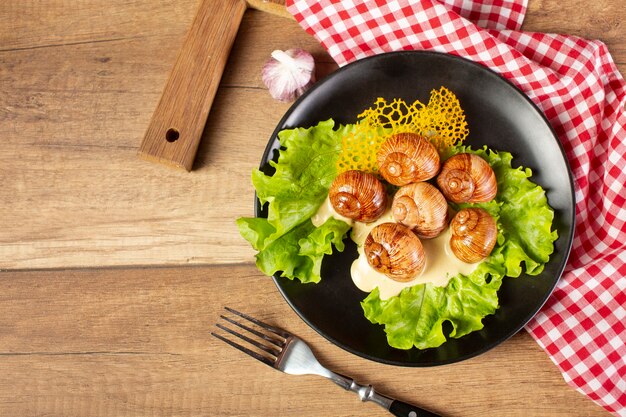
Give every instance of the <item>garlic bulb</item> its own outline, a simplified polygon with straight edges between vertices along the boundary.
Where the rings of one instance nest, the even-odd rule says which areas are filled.
[[[364,250],[367,260],[371,267],[396,281],[403,282],[411,281],[424,270],[426,261],[423,245],[415,233],[407,227],[400,224],[388,222],[379,224],[371,230],[364,243]]]
[[[307,90],[315,81],[315,63],[311,54],[304,50],[298,48],[284,51],[278,50],[273,51],[270,58],[265,64],[262,70],[262,80],[268,89],[270,94],[275,99],[284,102],[290,102],[295,100]]]
[[[350,170],[339,174],[333,181],[329,190],[329,198],[332,205],[336,212],[345,217],[359,221],[368,223],[376,220],[383,214],[387,206],[387,194],[384,186],[375,175],[356,170]]]

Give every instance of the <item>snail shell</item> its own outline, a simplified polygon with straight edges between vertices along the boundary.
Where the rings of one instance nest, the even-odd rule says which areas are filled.
[[[401,133],[392,136],[383,143],[377,153],[377,161],[380,175],[391,184],[401,186],[414,182],[425,181],[435,176],[439,170],[440,166],[440,158],[436,149],[426,138],[414,133]]]
[[[448,200],[456,203],[471,202],[487,202],[492,200],[496,196],[497,190],[497,184],[495,175],[490,165],[483,159],[477,155],[466,153],[462,153],[451,157],[445,162],[437,179],[437,183],[440,189]]]
[[[497,237],[497,227],[495,219],[485,210],[480,208],[467,208],[461,210],[455,215],[450,224],[451,233],[450,244],[452,251],[457,258],[467,263],[475,263],[480,261],[489,256],[495,245]]]
[[[373,228],[367,237],[364,244],[364,251],[369,265],[377,271],[382,273],[395,281],[404,282],[410,281],[422,272],[425,266],[425,253],[421,242],[415,233],[407,227],[400,224],[388,222],[380,224]]]
[[[387,206],[387,196],[385,187],[375,175],[355,170],[350,170],[339,174],[333,181],[329,190],[329,196],[331,204],[336,212],[343,216],[357,221],[366,222],[371,222],[379,218],[384,212]]]
[[[444,196],[435,186],[425,182],[420,182],[407,185],[400,188],[395,195],[392,204],[392,213],[395,220],[400,223],[414,230],[420,238],[431,238],[435,237],[441,233],[447,225],[447,216],[448,206]]]

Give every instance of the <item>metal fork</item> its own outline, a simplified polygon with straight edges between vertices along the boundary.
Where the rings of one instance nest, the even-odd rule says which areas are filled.
[[[331,371],[320,364],[307,344],[295,335],[276,327],[272,326],[231,308],[225,307],[227,311],[245,320],[244,323],[221,314],[220,318],[241,330],[236,331],[220,323],[215,324],[220,329],[247,343],[248,347],[240,344],[218,333],[210,332],[213,336],[266,364],[285,373],[295,375],[318,375],[329,379],[344,389],[358,394],[361,400],[374,402],[399,417],[441,417],[441,416],[407,403],[376,393],[371,385],[364,386],[360,385],[350,378]],[[258,338],[251,338],[252,334]]]

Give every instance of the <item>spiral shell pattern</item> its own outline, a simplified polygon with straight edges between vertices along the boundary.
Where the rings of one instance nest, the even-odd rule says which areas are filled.
[[[461,210],[455,215],[450,224],[451,231],[450,248],[456,257],[466,263],[475,263],[481,261],[491,254],[496,242],[497,236],[497,227],[495,219],[485,210],[480,208],[467,208]]]
[[[452,156],[444,163],[436,181],[441,191],[448,200],[457,203],[470,202],[470,203],[491,201],[496,196],[497,190],[497,184],[495,174],[490,165],[483,159],[476,154],[463,153]]]
[[[337,176],[331,185],[329,192],[329,196],[331,204],[336,212],[343,216],[354,220],[368,223],[376,220],[383,214],[387,206],[387,196],[385,188],[381,181],[373,174],[355,170],[351,170],[342,173]]]
[[[426,261],[424,249],[419,238],[411,229],[400,224],[388,222],[378,225],[371,230],[364,243],[364,251],[369,265],[375,270],[384,274],[395,281],[404,282],[411,281],[424,270]]]
[[[444,196],[437,188],[430,184],[425,182],[419,182],[407,185],[400,188],[395,195],[392,204],[392,213],[395,220],[400,223],[414,230],[420,238],[433,238],[437,236],[444,230],[447,225],[447,218],[448,206]]]
[[[426,138],[414,133],[401,133],[392,136],[382,144],[377,154],[377,161],[380,175],[391,184],[401,186],[416,182],[424,181],[434,177],[440,169],[440,158],[436,149]]]

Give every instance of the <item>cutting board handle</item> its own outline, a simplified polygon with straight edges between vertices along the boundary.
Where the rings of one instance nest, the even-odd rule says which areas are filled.
[[[151,120],[138,152],[142,158],[191,171],[206,121],[231,49],[247,6],[245,0],[201,0],[197,12],[168,79],[159,102]]]

